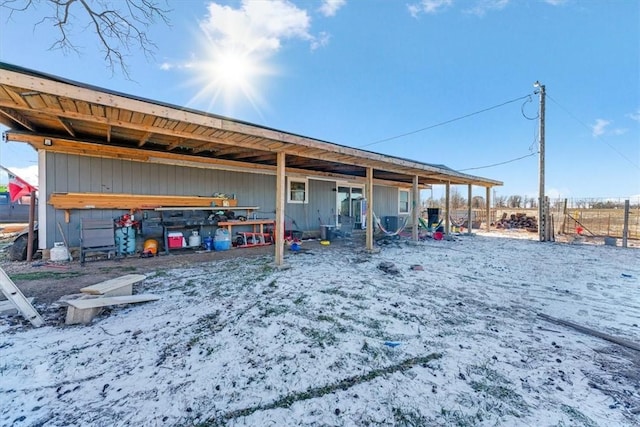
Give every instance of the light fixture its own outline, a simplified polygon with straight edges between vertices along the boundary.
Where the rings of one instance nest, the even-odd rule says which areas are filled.
[[[50,139],[44,139],[44,145],[47,146],[52,146],[52,140]]]

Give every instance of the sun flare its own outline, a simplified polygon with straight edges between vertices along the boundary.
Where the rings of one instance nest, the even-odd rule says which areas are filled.
[[[235,48],[227,46],[219,46],[208,40],[203,48],[204,60],[192,62],[191,67],[195,72],[195,77],[192,83],[199,88],[197,93],[190,102],[198,104],[207,103],[209,111],[222,112],[227,115],[237,113],[236,109],[241,107],[242,103],[248,101],[257,112],[266,107],[262,94],[265,88],[265,78],[275,74],[275,70],[267,64],[265,59],[259,55],[245,48]]]
[[[251,85],[252,77],[255,67],[251,60],[247,55],[243,55],[236,52],[222,52],[215,62],[210,63],[210,68],[211,78],[225,88],[236,89],[241,89]]]

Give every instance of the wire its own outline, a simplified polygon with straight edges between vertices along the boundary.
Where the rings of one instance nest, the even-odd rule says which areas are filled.
[[[525,114],[524,110],[524,106],[528,103],[532,102],[532,98],[531,95],[529,95],[527,100],[521,105],[521,113],[525,119],[530,120],[536,120],[540,117],[539,115],[539,111],[535,117],[529,117]]]
[[[560,104],[547,93],[546,96],[572,118],[591,132],[594,129],[585,123],[572,113],[566,108]],[[628,161],[632,165],[636,168],[640,170],[640,166],[626,156],[618,150],[612,145],[604,139],[597,135],[596,138],[602,141],[621,157]]]
[[[448,120],[416,130],[394,136],[383,139],[359,146],[358,148],[367,147],[373,145],[407,136],[428,130],[437,127],[467,118],[476,115],[498,108],[511,103],[519,101],[526,98],[530,98],[530,94],[524,96],[513,99],[490,107],[471,113]]]
[[[510,163],[530,157],[539,153],[538,151],[513,159],[489,165],[477,167],[462,169],[456,169],[461,172],[472,170],[483,169],[497,166]]]

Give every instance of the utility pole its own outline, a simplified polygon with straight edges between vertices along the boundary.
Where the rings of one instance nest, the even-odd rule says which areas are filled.
[[[546,241],[546,229],[548,225],[545,209],[545,138],[545,86],[536,81],[533,86],[540,89],[538,91],[540,97],[539,124],[539,187],[538,210],[538,223],[539,241]]]

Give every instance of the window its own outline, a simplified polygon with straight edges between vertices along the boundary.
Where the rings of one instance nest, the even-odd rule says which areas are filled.
[[[400,214],[405,213],[409,213],[410,194],[410,190],[404,190],[400,189],[399,192],[399,206],[398,211]]]
[[[289,179],[288,184],[287,195],[288,193],[287,200],[288,203],[308,203],[308,180],[302,179]]]

